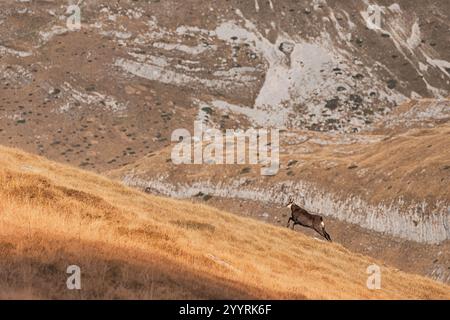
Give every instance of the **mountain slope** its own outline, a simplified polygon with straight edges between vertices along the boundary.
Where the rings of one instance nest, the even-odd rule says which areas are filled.
[[[0,297],[37,298],[296,298],[414,298],[450,298],[450,288],[419,276],[409,275],[362,256],[353,254],[338,245],[313,240],[288,230],[237,216],[201,205],[161,198],[141,193],[100,176],[62,165],[12,149],[0,147],[0,250],[2,258],[0,262]],[[382,267],[382,290],[372,291],[366,288],[366,268],[374,262]],[[68,291],[65,286],[67,265],[79,265],[82,272],[82,291]]]
[[[0,3],[0,144],[12,146],[95,171],[114,169],[135,161],[148,153],[166,147],[172,131],[200,119],[215,127],[230,128],[268,125],[317,131],[350,132],[362,130],[396,110],[398,104],[411,98],[448,98],[450,90],[450,73],[449,2],[445,0],[422,0],[419,10],[413,1],[361,0],[338,1],[332,0],[215,1],[214,5],[205,4],[205,0],[167,0],[163,1],[131,0],[112,1],[102,0],[80,2],[82,28],[79,32],[67,29],[67,0],[33,2],[7,0]],[[379,10],[382,22],[380,28],[368,28],[369,8]]]
[[[307,131],[290,131],[281,134],[280,170],[275,176],[261,176],[259,166],[239,165],[176,165],[170,162],[172,147],[148,155],[135,163],[107,173],[112,177],[123,180],[126,184],[173,197],[192,197],[200,192],[214,196],[283,204],[290,195],[313,211],[372,230],[419,242],[436,244],[450,239],[450,194],[449,190],[450,172],[449,123],[394,131],[390,129],[376,133],[368,132],[362,134],[340,135]]]

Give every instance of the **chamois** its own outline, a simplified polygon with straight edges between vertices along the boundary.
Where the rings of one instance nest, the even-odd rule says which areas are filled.
[[[322,216],[311,214],[306,210],[295,204],[293,199],[290,197],[288,202],[287,207],[291,209],[291,216],[288,221],[287,227],[289,228],[291,220],[293,221],[292,230],[298,224],[305,227],[313,229],[326,239],[328,241],[332,242],[330,235],[326,231]]]

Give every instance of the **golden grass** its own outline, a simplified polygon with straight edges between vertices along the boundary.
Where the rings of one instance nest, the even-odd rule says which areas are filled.
[[[72,298],[76,299],[117,298],[167,299],[190,298],[363,299],[450,299],[450,287],[422,277],[406,274],[363,256],[351,253],[339,245],[318,241],[288,230],[237,216],[202,205],[151,196],[129,188],[100,176],[56,163],[12,149],[0,147],[0,298]],[[80,265],[82,272],[82,291],[66,290],[66,267],[73,264]],[[368,290],[366,268],[375,262],[382,267],[382,290]]]

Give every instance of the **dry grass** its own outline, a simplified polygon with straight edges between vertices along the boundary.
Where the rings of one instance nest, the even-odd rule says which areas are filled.
[[[205,206],[146,195],[100,176],[62,165],[12,149],[0,147],[0,298],[128,298],[163,299],[192,298],[357,299],[450,299],[450,288],[419,276],[409,275],[385,266],[364,256],[353,254],[338,245],[314,240],[288,230],[240,217]],[[68,291],[65,286],[67,265],[78,264],[82,271],[82,291]],[[374,262],[382,266],[382,289],[374,291],[366,288],[366,267]]]

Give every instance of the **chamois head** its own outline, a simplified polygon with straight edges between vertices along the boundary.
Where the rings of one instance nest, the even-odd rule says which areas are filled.
[[[288,200],[288,202],[286,206],[286,207],[291,208],[291,207],[294,203],[294,199],[290,196]]]

